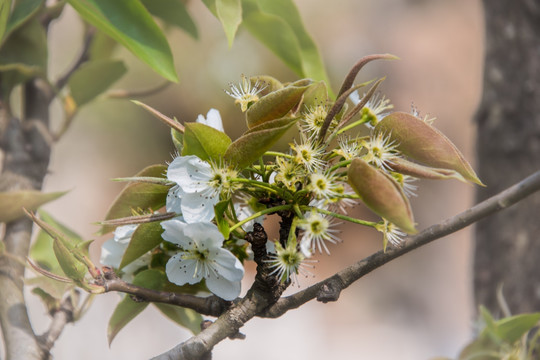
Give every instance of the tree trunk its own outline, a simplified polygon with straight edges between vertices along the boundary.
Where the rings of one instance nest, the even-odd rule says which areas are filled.
[[[540,0],[484,0],[486,37],[486,58],[484,76],[484,93],[477,117],[478,127],[477,144],[479,177],[488,186],[479,190],[477,196],[480,201],[502,190],[540,168]],[[512,314],[540,310],[540,194],[537,193],[514,207],[479,222],[476,227],[475,275],[474,280],[476,303],[484,305],[495,314],[502,314],[496,295],[498,286],[502,284],[504,297]]]

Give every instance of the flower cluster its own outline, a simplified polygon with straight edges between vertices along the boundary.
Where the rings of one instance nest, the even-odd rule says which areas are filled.
[[[361,97],[357,91],[344,89],[335,102],[327,92],[326,84],[305,79],[285,84],[269,76],[250,77],[242,76],[241,82],[226,91],[239,105],[246,118],[248,130],[233,142],[225,133],[219,112],[211,108],[206,117],[199,115],[196,122],[184,124],[186,131],[174,126],[173,139],[179,154],[172,160],[161,178],[141,176],[139,181],[152,183],[151,188],[163,202],[147,202],[153,211],[164,205],[169,219],[161,220],[158,245],[151,253],[141,251],[140,258],[122,269],[125,275],[135,272],[142,266],[162,269],[170,283],[180,286],[197,285],[197,291],[207,290],[226,300],[233,300],[241,294],[240,284],[244,274],[243,261],[255,257],[259,264],[266,264],[266,272],[283,282],[296,281],[298,275],[308,276],[307,268],[317,254],[330,254],[333,246],[340,243],[338,224],[345,221],[370,227],[382,233],[384,251],[389,246],[400,246],[403,237],[416,231],[408,196],[413,196],[417,186],[410,183],[417,178],[440,179],[454,178],[481,184],[471,167],[454,145],[425,119],[421,119],[414,114],[393,111],[389,99],[374,92],[380,81]],[[123,226],[116,229],[115,237],[103,246],[102,263],[117,268],[123,263],[127,245],[141,240],[129,239],[135,230],[134,226]],[[265,218],[273,215],[281,217],[279,238],[268,241],[265,254],[261,254],[261,247],[251,250],[248,241],[256,223],[263,224]],[[381,218],[379,222],[372,222],[348,216],[347,209],[361,201]],[[290,147],[284,151],[273,151],[272,146],[288,135]],[[132,248],[148,250],[140,244]]]

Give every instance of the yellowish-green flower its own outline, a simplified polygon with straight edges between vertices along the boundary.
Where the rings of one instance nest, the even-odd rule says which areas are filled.
[[[392,160],[398,157],[399,153],[397,149],[397,144],[391,141],[389,137],[380,132],[373,135],[366,141],[364,141],[363,145],[367,152],[363,157],[363,160],[383,170],[390,170],[389,164],[392,163]]]

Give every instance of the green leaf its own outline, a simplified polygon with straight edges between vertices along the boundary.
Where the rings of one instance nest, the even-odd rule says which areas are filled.
[[[276,127],[266,128],[270,124],[265,124],[259,125],[264,129],[252,131],[253,129],[243,135],[229,146],[224,157],[228,164],[234,164],[237,168],[242,169],[249,165],[258,159],[268,150],[296,123],[297,119],[295,118],[283,120],[286,123],[283,126],[282,119],[273,120],[275,121],[271,123],[281,125]]]
[[[60,303],[59,299],[54,297],[50,294],[41,288],[37,287],[32,289],[32,293],[39,297],[42,301],[46,307],[48,312],[52,312],[51,311],[59,308],[60,304]]]
[[[161,303],[154,303],[158,310],[162,313],[168,318],[179,325],[188,329],[194,334],[198,334],[201,330],[200,325],[203,320],[202,316],[194,310],[188,309],[182,307]]]
[[[149,222],[151,223],[140,224],[132,235],[130,242],[122,258],[119,268],[121,269],[160,244],[163,240],[161,236],[163,231],[160,222]]]
[[[41,7],[44,1],[42,0],[20,0],[16,1],[6,26],[5,31],[4,38],[8,38],[11,33],[23,25],[37,13]],[[4,1],[3,6],[8,6],[7,10],[9,14],[9,4]],[[1,35],[0,39],[2,39]]]
[[[254,11],[250,12],[244,11],[243,24],[251,34],[265,45],[280,58],[290,68],[299,76],[303,76],[302,63],[300,52],[300,46],[292,28],[280,17],[275,15],[263,13],[259,11]]]
[[[105,220],[116,219],[131,216],[134,209],[149,209],[156,210],[164,206],[166,202],[166,196],[169,190],[169,186],[147,183],[129,183],[122,191],[113,202],[107,213]],[[134,176],[139,176],[158,177],[165,178],[166,166],[162,165],[153,165],[144,169]],[[114,230],[115,226],[105,224],[99,232],[102,235]]]
[[[109,321],[107,332],[107,335],[109,346],[120,331],[122,329],[148,306],[149,302],[136,302],[128,295],[126,295],[121,302],[117,305]],[[163,279],[162,272],[155,270],[146,270],[136,274],[133,283],[136,285],[155,290],[159,290],[163,288]]]
[[[225,213],[229,206],[231,200],[226,200],[219,202],[215,205],[214,209],[215,213],[215,218],[217,225],[218,229],[223,235],[225,240],[229,238],[230,234],[230,227],[226,217]]]
[[[8,37],[0,50],[0,72],[2,72],[2,90],[4,94],[4,98],[8,98],[11,91],[16,85],[30,78],[37,76],[45,76],[47,67],[47,40],[45,31],[43,27],[36,18],[25,24],[15,31]]]
[[[281,118],[291,111],[300,101],[308,86],[293,86],[291,85],[275,91],[263,97],[249,108],[246,112],[246,119],[248,128],[252,128],[265,122]]]
[[[75,256],[73,247],[69,246],[69,241],[67,238],[60,236],[55,236],[53,242],[53,250],[60,266],[65,275],[79,285],[83,287],[85,277],[88,272],[87,266]]]
[[[3,0],[0,4],[0,48],[3,41],[4,37],[6,33],[7,26],[11,8],[12,0]]]
[[[193,20],[187,11],[184,1],[178,0],[142,0],[143,4],[151,14],[161,19],[167,23],[182,29],[195,39],[198,39],[198,30]]]
[[[278,16],[290,26],[297,40],[299,47],[301,67],[302,71],[301,76],[310,78],[316,80],[322,80],[329,84],[328,77],[325,70],[323,62],[316,45],[305,29],[299,12],[296,6],[292,0],[256,0],[262,12]]]
[[[51,236],[41,228],[30,250],[30,258],[40,266],[46,270],[59,275],[64,275],[53,251],[53,240]],[[67,239],[71,240],[73,246],[75,246],[84,240],[72,230],[58,221],[47,212],[43,211],[39,211],[39,215],[42,221],[57,229],[66,235]]]
[[[303,95],[302,112],[308,112],[310,108],[313,108],[319,106],[326,106],[329,99],[327,87],[325,81],[320,81],[309,86],[306,90]]]
[[[58,198],[67,193],[65,192],[42,193],[42,192],[36,190],[21,190],[23,191],[4,192],[0,192],[0,222],[9,222],[24,216],[23,208],[24,208],[30,211],[34,211],[42,205]]]
[[[501,319],[496,322],[496,333],[499,337],[501,339],[510,344],[512,344],[517,341],[530,330],[537,325],[540,320],[540,313],[532,313],[528,314],[521,314]]]
[[[225,153],[231,143],[231,139],[224,133],[210,126],[200,123],[195,123],[185,123],[184,146],[182,153],[183,156],[190,155],[195,155],[203,160],[219,160]]]
[[[241,0],[216,0],[216,10],[218,18],[221,22],[228,40],[229,46],[232,46],[236,32],[238,28],[242,21],[242,7]]]
[[[76,103],[79,107],[89,102],[109,88],[115,82],[123,76],[127,70],[123,62],[118,60],[95,60],[84,64],[75,72],[71,76],[68,83],[70,88],[71,94]]]
[[[89,61],[98,60],[110,59],[118,45],[116,41],[102,32],[103,31],[96,31],[90,46],[89,53]]]
[[[165,36],[141,2],[130,0],[67,0],[85,20],[117,41],[124,46],[140,59],[147,64],[159,74],[169,80],[174,82],[178,81],[170,48]]]

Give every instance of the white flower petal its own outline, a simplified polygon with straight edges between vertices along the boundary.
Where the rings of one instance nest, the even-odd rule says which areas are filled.
[[[166,202],[166,208],[167,212],[170,212],[181,213],[181,202],[180,189],[178,185],[174,185],[169,191],[167,195]]]
[[[209,290],[214,294],[226,300],[231,301],[237,298],[241,290],[241,286],[240,281],[230,281],[222,277],[216,277],[214,274],[206,279],[206,284]]]
[[[102,265],[118,268],[120,264],[126,248],[128,243],[124,244],[118,242],[113,239],[111,239],[102,244],[100,261]]]
[[[193,284],[200,282],[202,279],[202,271],[197,271],[198,261],[191,259],[183,260],[182,257],[183,251],[170,258],[166,265],[166,273],[169,281],[180,286],[186,284],[186,283]]]
[[[186,193],[182,195],[183,200],[181,206],[183,218],[187,223],[210,222],[215,217],[214,206],[219,202],[219,196],[210,196],[204,193]],[[209,193],[210,191],[205,192]]]
[[[220,276],[225,278],[230,281],[239,281],[243,278],[244,274],[244,269],[240,261],[229,251],[222,248],[211,251],[212,260],[214,260],[214,267]]]
[[[222,244],[224,240],[223,235],[219,231],[216,225],[210,222],[198,222],[196,223],[191,223],[187,224],[184,228],[184,235],[194,240],[200,246],[206,249],[212,250],[215,249],[221,249]]]
[[[131,239],[131,237],[135,230],[137,229],[138,225],[136,224],[131,224],[129,225],[125,225],[117,227],[114,232],[114,240],[118,242],[119,243],[125,244],[127,245]]]
[[[220,114],[218,110],[211,108],[207,114],[206,119],[205,119],[203,115],[199,115],[196,121],[196,122],[205,124],[206,125],[210,126],[222,132],[224,132],[222,121]]]
[[[172,181],[178,184],[184,193],[192,193],[202,191],[208,187],[208,182],[211,178],[211,167],[209,163],[205,162],[197,157],[192,155],[188,156],[180,156],[175,158],[169,165],[167,172],[167,178]]]
[[[162,238],[167,241],[172,243],[177,244],[185,248],[189,247],[189,241],[192,240],[184,235],[184,229],[187,224],[177,219],[172,219],[165,221],[161,222],[161,227],[165,230],[162,234]]]

